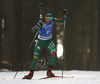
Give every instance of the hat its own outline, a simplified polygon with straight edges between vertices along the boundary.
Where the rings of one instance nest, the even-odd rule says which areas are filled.
[[[46,12],[45,15],[45,17],[52,17],[52,13],[50,12]]]

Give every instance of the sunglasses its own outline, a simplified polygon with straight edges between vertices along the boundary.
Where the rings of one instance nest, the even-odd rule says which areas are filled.
[[[52,20],[53,17],[45,17],[46,19],[51,20]]]

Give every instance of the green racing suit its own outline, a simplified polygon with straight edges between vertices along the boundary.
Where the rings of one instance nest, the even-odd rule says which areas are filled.
[[[34,51],[33,60],[32,60],[30,69],[33,70],[35,69],[36,63],[40,55],[43,48],[44,47],[48,48],[46,49],[51,53],[50,62],[49,60],[49,65],[53,66],[56,58],[56,48],[52,38],[52,32],[53,24],[58,23],[64,23],[64,18],[58,19],[60,18],[53,18],[51,22],[47,24],[45,21],[45,19],[41,20],[43,21],[43,26],[39,33],[38,38],[37,38],[35,47]],[[30,30],[33,32],[35,32],[38,28],[38,23]],[[65,18],[65,22],[67,19],[68,18]],[[45,31],[47,32],[44,32]],[[41,33],[42,32],[44,33]]]

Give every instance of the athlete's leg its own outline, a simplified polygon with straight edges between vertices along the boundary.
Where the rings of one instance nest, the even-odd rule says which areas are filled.
[[[45,44],[45,41],[41,40],[38,39],[35,46],[33,59],[31,65],[30,69],[30,73],[22,78],[25,79],[31,79],[33,76],[34,71],[36,64],[37,61],[42,50]]]
[[[33,58],[31,65],[30,69],[31,67],[31,70],[34,70],[36,65],[36,63],[43,48],[45,44],[45,41],[43,40],[38,39],[35,46]]]
[[[49,65],[54,65],[54,64],[56,57],[56,50],[55,45],[52,39],[48,40],[48,41],[46,45],[47,50],[48,49],[51,54],[51,59],[50,57]]]
[[[47,48],[51,54],[51,59],[50,57],[49,65],[48,69],[47,74],[48,77],[53,76],[55,75],[52,73],[52,68],[54,64],[56,57],[56,50],[55,45],[52,39],[48,40],[48,41],[46,45]]]

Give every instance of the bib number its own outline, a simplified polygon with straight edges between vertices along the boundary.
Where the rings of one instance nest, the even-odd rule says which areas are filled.
[[[46,33],[47,35],[50,34],[50,30],[47,30]]]

